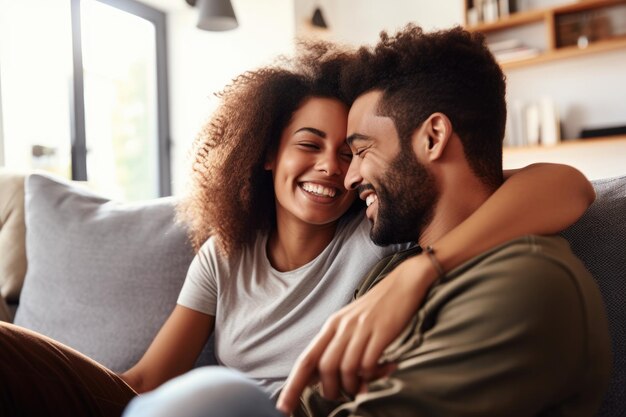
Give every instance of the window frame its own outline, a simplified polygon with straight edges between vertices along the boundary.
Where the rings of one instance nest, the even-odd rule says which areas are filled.
[[[135,15],[151,22],[155,27],[157,98],[158,182],[159,197],[171,195],[171,144],[169,120],[169,94],[167,62],[167,29],[165,13],[135,0],[96,0],[96,1]],[[71,144],[72,180],[87,181],[87,156],[85,118],[83,63],[82,55],[81,0],[71,0],[73,75],[71,101]]]

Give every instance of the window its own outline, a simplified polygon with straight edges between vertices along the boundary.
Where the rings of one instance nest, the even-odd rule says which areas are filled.
[[[6,166],[21,169],[43,169],[77,180],[87,180],[92,188],[114,198],[128,200],[146,199],[170,194],[169,125],[166,64],[165,14],[132,0],[32,0],[28,2],[0,0],[2,11],[0,19],[0,78],[4,127],[4,162]]]

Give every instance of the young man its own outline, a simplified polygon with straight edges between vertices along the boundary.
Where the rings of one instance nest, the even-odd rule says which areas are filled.
[[[276,406],[287,415],[296,409],[300,394],[315,376],[320,380],[321,390],[308,390],[302,398],[304,406],[300,413],[318,416],[480,416],[590,416],[599,408],[611,372],[608,330],[601,296],[592,278],[561,237],[526,236],[486,252],[449,272],[437,261],[438,239],[476,211],[502,182],[502,144],[506,114],[504,76],[480,36],[458,29],[426,34],[416,27],[409,27],[394,37],[385,36],[373,51],[361,49],[358,62],[345,74],[357,97],[351,109],[348,122],[348,141],[355,155],[345,180],[346,188],[355,189],[368,205],[367,215],[372,224],[371,237],[378,244],[416,240],[422,248],[435,247],[427,253],[440,275],[405,331],[389,345],[381,357],[368,351],[368,340],[378,337],[367,324],[382,317],[361,298],[334,315],[300,358]],[[372,287],[388,284],[381,278],[392,265],[382,263],[362,285],[359,296]],[[407,295],[420,290],[410,286],[410,259],[399,266],[406,274]],[[381,299],[379,311],[404,308],[401,302]],[[392,264],[412,254],[408,252],[391,260]]]

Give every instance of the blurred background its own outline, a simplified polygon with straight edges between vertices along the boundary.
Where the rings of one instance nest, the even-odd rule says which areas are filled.
[[[18,171],[46,170],[71,179],[88,181],[90,187],[110,197],[123,200],[141,200],[182,192],[187,172],[187,151],[199,128],[216,106],[214,94],[241,72],[271,63],[278,55],[293,53],[297,37],[314,37],[356,46],[375,43],[381,30],[394,31],[411,21],[429,30],[461,25],[484,33],[507,76],[509,115],[504,159],[505,167],[517,167],[541,160],[573,164],[591,178],[626,175],[626,1],[606,0],[565,1],[543,0],[283,0],[0,0],[0,167]]]

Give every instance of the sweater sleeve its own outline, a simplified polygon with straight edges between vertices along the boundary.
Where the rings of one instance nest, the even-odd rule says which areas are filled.
[[[604,368],[610,355],[607,347],[605,357],[595,358],[588,354],[587,349],[590,337],[584,292],[568,268],[552,259],[531,253],[526,256],[500,257],[494,262],[488,261],[433,289],[426,302],[404,334],[388,347],[385,357],[398,363],[398,368],[394,373],[369,385],[369,392],[361,394],[341,407],[352,415],[367,416],[400,415],[426,416],[435,415],[474,416],[533,416],[565,402],[578,411],[574,415],[592,415],[599,404],[608,379],[608,371],[590,384],[589,373],[592,367]]]

